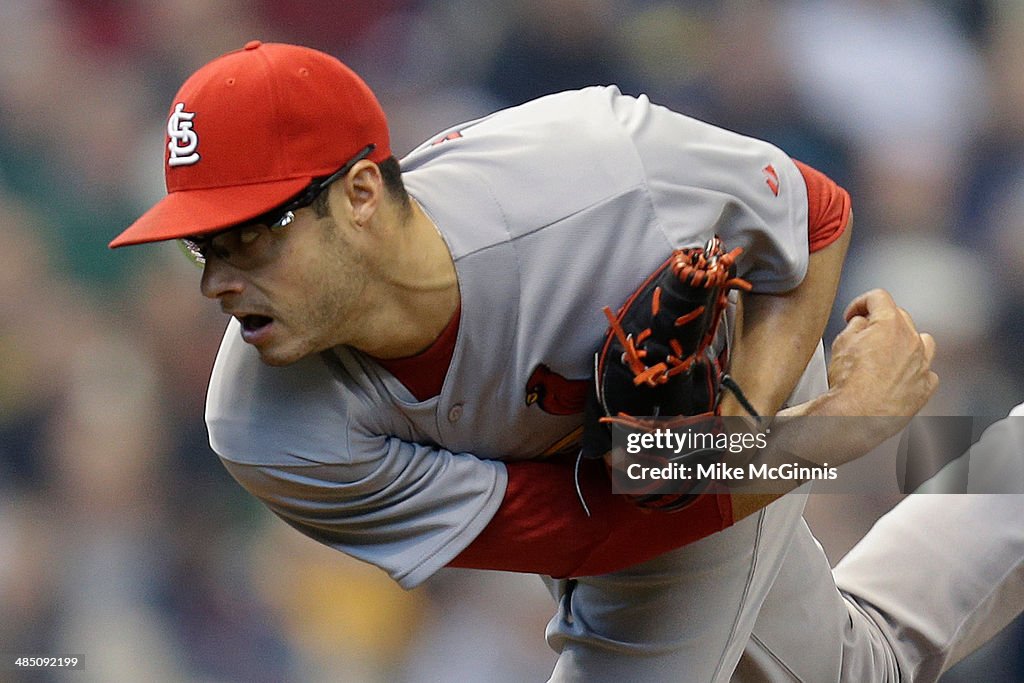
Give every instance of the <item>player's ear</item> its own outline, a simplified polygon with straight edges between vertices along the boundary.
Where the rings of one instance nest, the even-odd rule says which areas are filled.
[[[379,167],[370,160],[362,160],[356,164],[346,177],[342,185],[345,191],[347,209],[353,222],[359,226],[365,226],[377,211],[383,199],[384,187],[383,180]]]

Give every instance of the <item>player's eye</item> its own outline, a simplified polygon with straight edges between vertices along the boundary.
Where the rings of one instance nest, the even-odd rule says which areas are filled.
[[[291,210],[285,212],[271,221],[266,217],[257,222],[253,222],[231,228],[215,234],[181,239],[179,243],[186,255],[195,263],[201,267],[205,266],[207,260],[211,255],[241,269],[247,269],[255,267],[269,258],[270,233],[278,231],[293,222],[295,217]]]
[[[255,227],[249,226],[251,227],[241,228],[239,230],[238,238],[242,245],[250,245],[260,237],[261,231]]]

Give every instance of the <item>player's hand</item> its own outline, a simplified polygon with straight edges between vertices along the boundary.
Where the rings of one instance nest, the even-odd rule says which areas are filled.
[[[832,358],[828,370],[830,391],[843,407],[843,414],[854,416],[901,416],[909,419],[925,405],[938,386],[938,378],[931,365],[935,352],[935,342],[930,334],[918,332],[909,314],[897,305],[887,291],[876,289],[861,295],[850,303],[844,314],[848,326],[837,336],[832,346]]]

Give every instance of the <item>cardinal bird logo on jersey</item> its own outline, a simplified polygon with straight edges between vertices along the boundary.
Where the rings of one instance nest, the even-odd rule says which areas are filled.
[[[545,412],[555,415],[568,415],[579,414],[583,412],[589,387],[589,380],[571,380],[553,371],[546,364],[540,364],[532,372],[526,387],[525,401],[528,406],[536,404]]]

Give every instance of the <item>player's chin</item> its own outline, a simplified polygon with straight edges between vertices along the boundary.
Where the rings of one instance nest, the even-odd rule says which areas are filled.
[[[261,361],[268,366],[279,367],[289,366],[310,354],[288,349],[284,349],[270,345],[257,347]]]
[[[257,347],[257,350],[263,363],[269,366],[278,367],[282,367],[290,365],[298,359],[290,355],[284,355],[271,349]]]
[[[262,345],[256,347],[262,362],[267,365],[277,367],[288,366],[311,354],[308,345],[293,339],[281,338],[283,339],[272,340]]]
[[[290,336],[284,326],[275,320],[260,330],[260,335],[247,338],[243,333],[243,339],[249,344],[254,347],[259,354],[261,361],[267,365],[278,367],[291,365],[309,354],[308,345]]]

